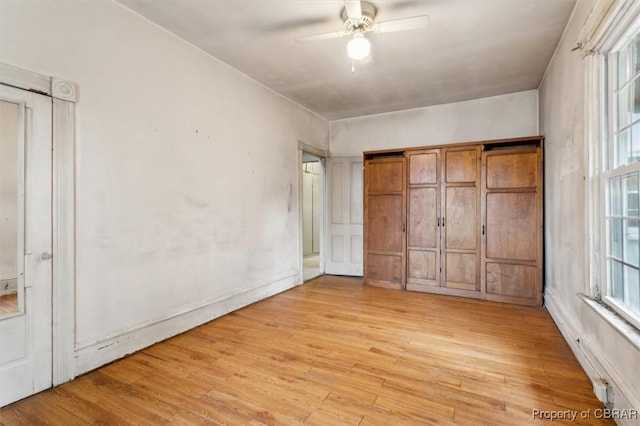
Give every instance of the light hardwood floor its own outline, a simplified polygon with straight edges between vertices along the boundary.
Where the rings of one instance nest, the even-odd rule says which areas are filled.
[[[614,424],[597,418],[557,421],[532,419],[532,409],[580,412],[604,407],[593,396],[590,382],[545,310],[527,307],[363,286],[358,279],[323,276],[306,284],[223,317],[66,383],[0,410],[1,424],[218,424],[245,425],[276,424],[429,425]]]
[[[13,313],[17,311],[17,307],[18,303],[17,298],[17,294],[11,294],[7,295],[0,296],[0,315],[3,314]]]

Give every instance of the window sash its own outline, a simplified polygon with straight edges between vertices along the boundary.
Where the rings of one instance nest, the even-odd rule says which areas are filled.
[[[586,77],[586,111],[585,129],[587,140],[585,147],[585,202],[586,214],[585,233],[586,237],[585,254],[586,261],[585,270],[588,280],[586,290],[592,298],[601,301],[640,330],[640,315],[631,311],[614,298],[610,297],[611,235],[609,227],[611,219],[624,219],[630,212],[619,212],[615,215],[610,215],[610,189],[608,183],[610,178],[639,170],[640,163],[627,164],[614,169],[614,155],[618,155],[613,140],[613,129],[624,131],[626,129],[617,129],[613,120],[614,107],[613,102],[618,79],[612,80],[614,66],[610,53],[619,51],[632,41],[640,31],[640,2],[633,0],[605,0],[595,6],[577,40],[584,54]],[[628,76],[627,87],[632,86],[638,77]],[[629,160],[637,159],[630,156]]]
[[[622,253],[614,254],[612,244],[612,220],[634,220],[638,226],[636,232],[640,232],[640,217],[635,217],[611,214],[612,210],[611,201],[611,185],[612,179],[636,172],[640,174],[640,161],[620,168],[602,173],[600,177],[601,195],[605,202],[601,204],[603,208],[600,222],[603,230],[605,253],[601,270],[601,280],[603,284],[601,300],[629,322],[640,330],[640,314],[625,303],[627,297],[633,293],[629,287],[632,283],[629,279],[625,279],[624,274],[621,281],[623,298],[614,297],[613,267],[616,263],[620,265],[623,271],[637,271],[639,281],[640,279],[640,253],[636,253],[638,258],[635,263],[625,260],[625,235],[624,228],[621,235],[623,247]],[[637,235],[637,246],[636,250],[640,252],[640,235]],[[640,293],[640,287],[634,290]]]
[[[620,85],[617,80],[619,75],[618,62],[618,52],[633,43],[638,33],[627,34],[619,39],[617,46],[605,55],[606,71],[601,77],[606,88],[604,98],[606,110],[606,128],[604,134],[605,141],[602,145],[602,157],[605,170],[600,175],[600,199],[604,208],[600,221],[604,228],[601,234],[605,251],[602,261],[602,277],[603,289],[601,300],[635,326],[640,328],[640,302],[636,305],[631,297],[640,293],[640,239],[638,233],[640,226],[640,217],[638,209],[638,199],[640,188],[640,156],[633,152],[633,126],[640,122],[640,117],[633,118],[632,93],[626,100],[625,112],[630,116],[628,122],[620,122],[619,117],[620,95],[625,89],[629,95],[639,80],[640,72],[629,72],[627,80]],[[618,177],[615,206],[612,201],[613,184]],[[627,178],[635,174],[635,185],[626,186]],[[622,145],[619,140],[626,132],[628,136],[628,145]],[[619,152],[622,146],[627,148],[626,154]],[[626,64],[630,68],[631,59],[627,59]]]

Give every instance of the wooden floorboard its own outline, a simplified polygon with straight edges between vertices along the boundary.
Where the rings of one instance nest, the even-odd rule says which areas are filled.
[[[610,425],[614,422],[593,417],[581,419],[579,413],[604,407],[592,394],[591,384],[545,309],[535,308],[363,286],[359,279],[325,276],[230,314],[82,376],[73,381],[0,409],[0,424],[45,424],[64,425],[87,424],[210,424],[251,425],[290,424],[329,425],[495,425],[550,424],[549,420],[531,418],[533,409],[557,412],[578,412],[577,420],[554,420],[552,424]]]
[[[18,309],[18,302],[17,293],[5,295],[0,295],[0,315],[5,314],[15,313]]]

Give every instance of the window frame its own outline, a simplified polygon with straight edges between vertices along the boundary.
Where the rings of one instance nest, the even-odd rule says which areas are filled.
[[[636,172],[640,173],[640,161],[613,168],[612,156],[616,156],[614,119],[618,119],[615,98],[617,67],[613,59],[615,55],[636,37],[640,32],[640,5],[633,1],[619,2],[605,17],[590,43],[591,48],[583,49],[587,58],[587,76],[586,80],[587,96],[587,128],[588,144],[586,156],[590,179],[594,184],[587,183],[587,212],[588,260],[587,273],[590,278],[589,293],[591,297],[604,303],[636,328],[640,330],[640,313],[634,311],[610,295],[611,285],[611,263],[609,259],[611,248],[611,231],[609,215],[611,210],[611,198],[609,180],[616,177]],[[629,84],[634,85],[633,81],[640,77],[629,79]]]

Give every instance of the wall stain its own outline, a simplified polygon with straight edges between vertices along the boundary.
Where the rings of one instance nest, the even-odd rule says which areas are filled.
[[[186,200],[187,204],[191,206],[199,209],[203,209],[209,206],[209,203],[204,201],[198,200],[188,195],[185,196],[185,202]]]

